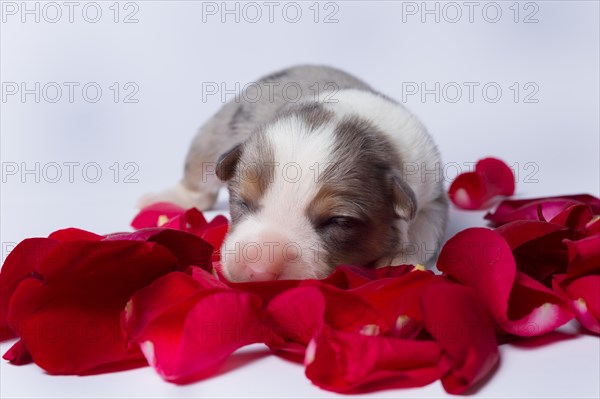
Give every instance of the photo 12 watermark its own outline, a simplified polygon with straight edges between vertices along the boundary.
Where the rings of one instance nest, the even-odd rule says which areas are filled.
[[[340,3],[329,1],[322,2],[318,1],[309,2],[303,1],[298,2],[290,1],[285,2],[273,1],[256,2],[254,1],[222,1],[218,2],[208,1],[203,1],[201,5],[201,21],[205,23],[217,21],[221,23],[245,23],[254,24],[262,22],[265,23],[272,23],[281,22],[294,24],[303,21],[309,21],[315,23],[332,24],[339,23]]]
[[[28,184],[29,183],[47,183],[51,184],[62,183],[87,183],[92,184],[105,181],[107,182],[133,184],[139,183],[138,173],[140,169],[138,163],[134,162],[118,162],[108,163],[92,161],[84,162],[77,161],[23,162],[7,161],[1,163],[1,180],[3,184],[12,183]]]
[[[282,100],[286,103],[296,103],[302,100],[309,99],[326,103],[338,103],[336,96],[340,89],[338,84],[334,82],[305,82],[287,81],[283,82],[267,80],[255,82],[250,82],[243,84],[239,82],[202,82],[201,89],[203,103],[211,102],[216,100],[222,103],[226,103],[230,101],[238,103],[243,101],[251,103],[264,102],[271,103]]]
[[[506,1],[494,2],[464,1],[460,2],[452,1],[403,1],[401,5],[401,23],[415,22],[426,23],[446,23],[450,24],[465,23],[482,23],[495,24],[505,20],[515,23],[534,24],[539,23],[540,6],[538,2]]]
[[[439,103],[497,103],[501,101],[510,101],[515,103],[532,104],[536,104],[540,102],[538,95],[540,91],[540,87],[538,83],[533,81],[521,82],[514,81],[509,84],[492,81],[481,82],[475,81],[466,81],[460,82],[456,81],[444,82],[437,81],[433,82],[411,82],[402,82],[401,87],[401,103],[417,102],[426,103],[432,102]]]
[[[138,83],[130,81],[128,82],[113,82],[110,84],[104,84],[92,81],[82,82],[73,81],[57,82],[56,81],[44,82],[37,81],[31,82],[3,81],[1,84],[1,99],[2,103],[10,103],[14,102],[27,103],[74,103],[78,102],[91,103],[97,103],[103,101],[111,101],[115,103],[136,104],[140,102],[138,95],[140,90]]]
[[[65,1],[2,1],[0,5],[1,19],[2,23],[41,23],[54,24],[65,23],[72,24],[81,22],[90,24],[94,24],[104,21],[109,21],[114,23],[135,24],[139,23],[140,2],[102,1],[95,2]]]

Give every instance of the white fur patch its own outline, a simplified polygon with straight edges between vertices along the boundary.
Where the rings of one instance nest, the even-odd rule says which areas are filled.
[[[263,251],[283,251],[287,264],[279,278],[323,278],[329,269],[320,247],[320,238],[305,213],[308,206],[319,190],[318,178],[331,160],[334,143],[334,125],[326,124],[312,132],[300,117],[290,115],[267,127],[266,134],[274,153],[274,176],[260,202],[260,210],[240,221],[233,232],[227,238],[222,249],[224,272],[230,278],[234,261],[229,257],[237,254],[243,258],[245,253],[244,247],[259,245]],[[293,253],[299,253],[299,257],[292,256]],[[264,237],[268,237],[268,243]]]

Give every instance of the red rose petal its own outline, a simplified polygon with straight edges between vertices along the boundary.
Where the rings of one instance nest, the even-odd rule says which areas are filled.
[[[54,232],[49,235],[48,238],[63,242],[80,241],[101,241],[104,237],[100,235],[87,231],[81,229],[73,228],[68,228],[60,230]]]
[[[526,243],[546,236],[556,232],[566,232],[569,230],[562,226],[555,224],[540,221],[526,220],[517,220],[519,221],[510,222],[495,229],[495,231],[501,235],[512,249],[517,248]],[[565,235],[566,234],[561,234],[561,240]]]
[[[561,196],[515,200],[506,200],[501,203],[493,213],[486,214],[485,217],[493,226],[499,226],[506,223],[517,220],[539,220],[542,214],[543,220],[548,221],[554,218],[561,212],[573,205],[582,204],[589,206],[594,214],[600,214],[600,199],[587,194]]]
[[[365,301],[358,296],[349,291],[345,291],[313,280],[307,280],[305,286],[290,289],[272,299],[266,308],[267,316],[281,340],[266,343],[275,351],[284,351],[293,354],[304,354],[304,349],[324,324],[339,330],[349,331],[358,333],[366,327],[373,328],[379,331],[388,331],[391,327],[379,313]]]
[[[134,219],[131,224],[137,230],[160,227],[183,231],[197,236],[203,239],[213,247],[212,261],[220,261],[220,255],[219,251],[228,230],[228,219],[221,215],[217,216],[208,224],[202,212],[195,208],[186,210],[176,205],[168,203],[157,203],[142,209]]]
[[[196,209],[192,208],[177,216],[165,223],[162,227],[175,229],[195,235],[203,239],[213,247],[212,261],[220,261],[220,250],[228,230],[228,219],[221,215],[217,216],[208,224],[202,213]]]
[[[165,223],[160,227],[170,228],[187,232],[196,235],[198,235],[207,224],[207,222],[203,215],[197,208],[192,208],[187,210],[181,214],[176,216]]]
[[[474,172],[463,173],[456,178],[452,183],[449,189],[448,194],[450,199],[458,208],[470,210],[480,209],[490,205],[490,201],[496,196],[509,196],[513,194],[515,189],[515,179],[511,169],[503,161],[493,158],[486,158],[477,162]]]
[[[325,284],[331,285],[339,288],[346,289],[356,288],[378,279],[400,277],[409,273],[415,270],[415,266],[411,265],[407,265],[391,266],[374,269],[360,266],[348,265],[342,265],[336,267],[332,274],[321,281]]]
[[[76,299],[64,297],[60,298],[58,294],[49,294],[41,282],[29,278],[20,285],[14,295],[9,316],[13,322],[19,326],[18,331],[22,342],[28,349],[31,356],[35,363],[51,374],[89,374],[100,368],[106,371],[122,370],[124,364],[131,364],[138,367],[146,364],[140,351],[128,350],[120,332],[118,315],[123,304],[119,303],[101,304],[81,303],[75,306]],[[37,309],[38,304],[46,305],[41,309]],[[32,303],[25,303],[28,298]],[[71,293],[64,292],[65,297]]]
[[[186,273],[190,275],[197,283],[199,287],[204,288],[220,288],[224,289],[228,288],[227,284],[219,279],[214,275],[199,267],[192,266],[186,270]]]
[[[587,228],[593,216],[590,206],[583,204],[575,204],[567,207],[554,216],[549,222],[533,220],[518,220],[506,223],[497,228],[496,231],[503,236],[512,249],[517,263],[517,268],[549,287],[552,283],[552,275],[566,273],[567,265],[578,264],[580,268],[585,269],[593,268],[596,264],[600,264],[600,234],[597,241],[591,236],[582,240],[588,233]],[[575,255],[581,250],[576,248],[580,245],[586,245],[585,254]]]
[[[162,275],[174,270],[177,264],[176,258],[165,248],[154,243],[131,241],[70,241],[60,242],[43,255],[38,254],[41,258],[39,262],[34,264],[36,278],[26,278],[19,283],[11,297],[8,312],[8,321],[18,333],[36,363],[51,374],[86,374],[101,370],[105,371],[137,366],[145,363],[140,351],[128,351],[120,329],[120,313],[132,293]]]
[[[442,359],[439,364],[444,373],[441,378],[443,386],[448,393],[455,394],[462,394],[487,376],[499,361],[494,325],[473,290],[457,284],[445,282],[429,286],[423,294],[422,301],[426,327],[443,349]]]
[[[600,234],[600,215],[596,215],[586,224],[585,229],[585,235],[588,236]]]
[[[323,326],[325,322],[325,297],[317,287],[303,287],[288,290],[275,297],[267,306],[266,311],[268,323],[276,334],[272,338],[267,344],[271,349],[277,353],[283,352],[294,357],[294,360],[301,361],[304,357],[306,347],[314,336]]]
[[[600,275],[589,275],[578,278],[569,283],[563,274],[554,276],[554,286],[555,290],[563,295],[566,299],[577,319],[584,327],[595,334],[600,335]]]
[[[45,238],[31,238],[22,241],[11,251],[4,264],[1,270],[0,277],[0,342],[16,336],[14,329],[9,326],[8,317],[9,304],[14,292],[22,281],[27,278],[41,278],[36,275],[39,264],[46,255],[58,245],[56,241]]]
[[[581,232],[585,230],[586,225],[591,221],[594,215],[593,215],[591,207],[585,204],[576,204],[568,207],[549,220],[550,223],[557,224],[566,227],[574,232],[574,234],[582,234]]]
[[[425,287],[437,281],[432,272],[413,269],[413,271],[399,277],[378,279],[350,291],[368,303],[381,314],[392,329],[389,334],[404,338],[411,338],[416,336],[424,325],[420,301],[422,293]]]
[[[600,235],[594,235],[575,241],[565,240],[569,256],[569,264],[567,270],[568,278],[572,278],[594,273],[600,274]]]
[[[337,329],[358,332],[367,326],[372,326],[383,333],[397,327],[399,316],[403,316],[406,325],[408,311],[401,310],[409,305],[409,301],[396,301],[390,306],[388,318],[382,318],[369,303],[370,300],[374,305],[387,303],[389,299],[397,299],[401,285],[392,278],[374,280],[377,274],[372,270],[355,267],[345,266],[337,269],[333,276],[323,280],[307,280],[300,282],[297,288],[290,288],[271,299],[266,309],[270,319],[283,341],[268,345],[274,350],[289,352],[296,355],[303,354],[307,344],[322,325],[326,324]],[[416,275],[401,282],[404,287],[409,286]],[[338,287],[346,287],[350,284],[355,284],[358,288],[347,291]],[[409,269],[398,268],[398,275],[407,275]],[[384,270],[381,275],[392,275],[392,270]],[[238,288],[248,288],[249,284],[236,284]]]
[[[182,272],[172,272],[156,280],[145,289],[137,291],[128,302],[121,316],[122,329],[130,341],[137,341],[148,323],[158,317],[162,314],[176,309],[183,310],[184,313],[189,311],[193,305],[192,299],[201,290],[205,287],[194,277]],[[202,269],[195,268],[194,272],[199,270],[206,274]]]
[[[169,203],[156,203],[142,209],[130,224],[137,230],[145,228],[160,227],[184,231],[202,238],[214,247],[217,252],[220,248],[228,229],[228,219],[221,215],[217,216],[208,224],[202,212],[195,208],[191,208],[186,210],[176,205]],[[214,260],[219,260],[220,256],[216,256]]]
[[[199,237],[185,232],[166,228],[144,228],[131,233],[117,233],[106,236],[103,241],[138,241],[155,242],[168,249],[176,256],[179,261],[179,267],[182,271],[188,266],[193,265],[204,268],[206,270],[212,270],[212,264],[211,260],[213,249],[211,246]]]
[[[163,378],[170,380],[175,380],[182,375],[177,374],[180,361],[178,354],[181,349],[184,333],[185,323],[190,312],[201,298],[222,290],[219,289],[205,289],[201,283],[185,273],[174,272],[156,280],[150,285],[134,294],[122,314],[121,318],[123,330],[131,347],[141,347],[150,365],[156,369]]]
[[[212,262],[220,261],[220,249],[222,245],[226,235],[228,231],[228,221],[225,217],[218,215],[210,222],[199,231],[199,236],[213,247],[214,251],[213,250]]]
[[[208,296],[197,303],[187,317],[186,323],[183,329],[184,333],[179,367],[168,379],[172,381],[183,383],[207,377],[215,373],[228,356],[237,349],[250,344],[262,342],[265,336],[264,328],[259,317],[261,306],[260,298],[247,293],[221,292],[214,295]],[[156,362],[156,368],[160,371],[160,363]],[[164,353],[169,358],[173,353]]]
[[[3,360],[4,359],[8,361],[14,365],[24,365],[29,364],[33,362],[31,355],[22,340],[18,340],[3,356]]]
[[[229,287],[233,289],[251,293],[260,297],[266,303],[268,302],[276,296],[289,289],[296,287],[304,281],[302,280],[283,280],[261,281],[235,282],[228,281],[225,277],[218,273],[219,280],[224,282]]]
[[[423,266],[418,267],[414,265],[409,265],[405,264],[401,265],[390,266],[373,269],[365,269],[373,272],[373,279],[391,278],[395,278],[403,276],[415,271],[422,271]],[[365,270],[362,266],[360,269]]]
[[[143,208],[134,218],[131,223],[131,226],[135,229],[139,229],[151,227],[159,227],[167,221],[184,213],[185,209],[177,205],[170,203],[161,202],[159,203],[155,203]]]
[[[513,251],[518,270],[522,271],[550,288],[552,275],[558,273],[565,273],[568,260],[566,247],[562,244],[565,239],[572,237],[573,232],[565,227],[556,224],[539,221],[527,220],[518,220],[498,227],[495,231],[505,239]]]
[[[212,282],[202,283],[187,275],[180,273],[173,273],[160,279],[134,295],[124,317],[129,339],[138,342],[148,361],[164,379],[177,383],[185,383],[198,380],[214,374],[230,354],[240,347],[265,340],[265,331],[260,317],[261,299],[254,295],[225,288],[206,288],[220,286]]]
[[[344,393],[357,393],[385,389],[415,387],[426,385],[441,377],[437,366],[441,355],[441,349],[437,342],[408,340],[341,331],[325,326],[323,330],[311,343],[306,353],[306,375],[315,385],[330,391]]]
[[[501,329],[511,334],[522,336],[536,336],[551,331],[565,323],[572,317],[571,313],[562,301],[550,290],[523,273],[517,272],[515,261],[510,248],[504,239],[497,232],[483,228],[470,228],[459,233],[449,240],[442,249],[438,261],[438,268],[459,282],[476,290],[482,301]]]
[[[378,329],[385,331],[389,330],[391,326],[387,325],[385,319],[367,302],[357,295],[350,291],[346,291],[329,285],[322,284],[316,286],[323,296],[325,304],[324,323],[338,330],[359,332],[367,325],[372,325]],[[304,288],[310,288],[310,286],[296,288],[295,290],[300,290]]]

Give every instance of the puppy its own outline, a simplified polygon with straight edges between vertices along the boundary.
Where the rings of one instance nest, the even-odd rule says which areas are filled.
[[[340,70],[322,66],[297,66],[268,75],[250,85],[202,126],[192,143],[186,160],[183,180],[173,189],[143,198],[141,205],[159,201],[167,201],[204,210],[214,206],[220,187],[226,182],[229,190],[231,225],[221,250],[223,275],[233,281],[322,278],[332,272],[336,265],[351,264],[378,267],[389,265],[425,263],[435,256],[444,236],[448,206],[442,179],[440,154],[422,123],[400,104],[377,92],[360,80]]]

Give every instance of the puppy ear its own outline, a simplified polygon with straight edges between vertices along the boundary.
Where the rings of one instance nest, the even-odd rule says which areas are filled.
[[[394,198],[395,211],[400,218],[408,221],[412,220],[416,216],[417,208],[417,203],[415,194],[412,189],[398,174],[394,173],[392,176],[392,186]]]
[[[232,178],[242,153],[242,144],[238,144],[220,156],[217,161],[216,168],[216,174],[219,179],[223,181],[227,181]]]

